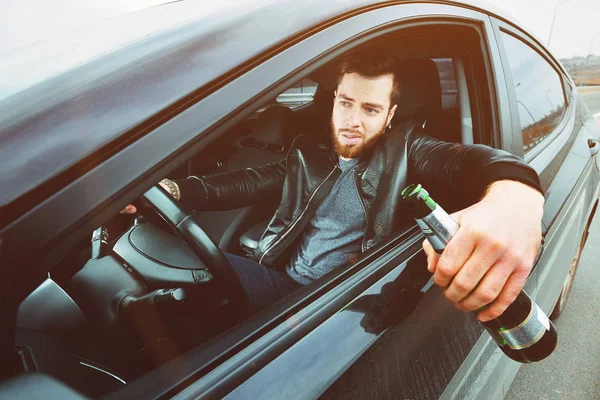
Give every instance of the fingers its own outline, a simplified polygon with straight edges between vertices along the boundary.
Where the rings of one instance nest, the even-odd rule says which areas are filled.
[[[437,285],[441,287],[448,287],[456,274],[467,261],[473,252],[475,248],[477,237],[469,232],[465,229],[459,229],[454,238],[450,240],[441,256],[437,262],[434,275],[434,280]]]
[[[160,181],[159,184],[167,193],[171,194],[171,190],[164,182]]]
[[[513,271],[505,262],[498,262],[492,266],[482,279],[478,283],[475,289],[473,290],[463,299],[456,305],[461,309],[468,311],[474,311],[495,301],[499,295]]]
[[[527,275],[520,272],[516,272],[511,274],[496,299],[483,310],[479,312],[477,316],[480,321],[485,322],[498,317],[507,309],[509,305],[513,303],[523,287],[526,281]]]
[[[458,306],[467,310],[475,310],[486,304],[494,300],[500,292],[504,283],[508,278],[512,270],[505,272],[505,269],[501,267],[495,268],[493,267],[502,254],[499,247],[494,245],[479,245],[454,277],[447,288],[444,293],[447,299],[455,303],[463,302]]]
[[[427,239],[425,239],[422,244],[422,246],[427,257],[427,268],[429,272],[434,273],[435,271],[438,260],[438,257],[433,248]]]
[[[119,212],[121,214],[135,214],[137,211],[136,207],[133,205],[131,204],[129,205]]]

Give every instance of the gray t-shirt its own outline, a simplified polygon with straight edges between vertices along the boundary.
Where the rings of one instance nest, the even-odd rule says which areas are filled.
[[[364,233],[366,222],[365,215],[354,176],[354,168],[358,162],[358,158],[347,161],[339,159],[339,167],[343,171],[329,193],[317,210],[314,216],[305,229],[301,236],[299,245],[293,254],[290,263],[286,268],[288,275],[300,284],[306,285],[321,277],[328,272],[341,266],[354,263],[361,251],[361,243]]]

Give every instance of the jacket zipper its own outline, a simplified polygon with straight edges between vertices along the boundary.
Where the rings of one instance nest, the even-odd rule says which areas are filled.
[[[312,200],[316,194],[319,190],[337,169],[335,166],[334,168],[328,175],[317,187],[313,192],[307,202],[305,207],[297,218],[288,226],[287,230],[283,233],[279,237],[266,247],[258,262],[261,263],[268,252],[282,241],[285,236],[289,233],[302,217],[308,209]]]
[[[359,167],[355,167],[354,171],[355,185],[359,199],[360,202],[362,206],[363,211],[365,215],[365,231],[361,245],[362,252],[366,252],[365,242],[366,236],[366,232],[368,228],[368,215],[366,209],[366,207],[364,203],[361,195],[359,189],[358,175],[356,172],[358,168]]]

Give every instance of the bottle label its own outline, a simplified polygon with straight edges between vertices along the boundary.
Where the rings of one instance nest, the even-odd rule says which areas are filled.
[[[441,207],[437,206],[429,215],[421,219],[416,219],[417,223],[438,255],[440,257],[446,245],[454,235],[458,229],[458,225]]]
[[[445,247],[445,243],[426,225],[424,221],[420,219],[416,219],[417,223],[421,230],[425,235],[427,239],[432,246],[438,257],[441,255]]]
[[[538,342],[546,331],[550,330],[550,323],[547,317],[542,311],[537,304],[533,303],[528,317],[518,326],[510,329],[498,331],[499,335],[503,338],[511,349],[515,350],[519,350],[527,348]]]

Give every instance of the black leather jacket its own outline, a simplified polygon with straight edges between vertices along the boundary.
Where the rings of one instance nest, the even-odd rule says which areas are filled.
[[[506,152],[481,145],[466,145],[444,142],[425,136],[417,123],[407,122],[384,134],[370,152],[361,156],[354,173],[367,223],[362,245],[363,252],[387,239],[411,220],[411,212],[405,209],[400,193],[410,183],[421,183],[442,206],[449,211],[465,207],[476,202],[483,196],[488,185],[496,180],[509,179],[520,181],[542,191],[537,173],[519,158]],[[326,145],[316,145],[303,135],[296,137],[284,160],[256,168],[250,168],[199,178],[193,177],[178,181],[184,207],[206,210],[228,209],[257,204],[269,198],[281,198],[278,208],[263,235],[254,254],[254,259],[262,264],[274,267],[284,267],[289,260],[291,249],[340,174],[337,155]]]

